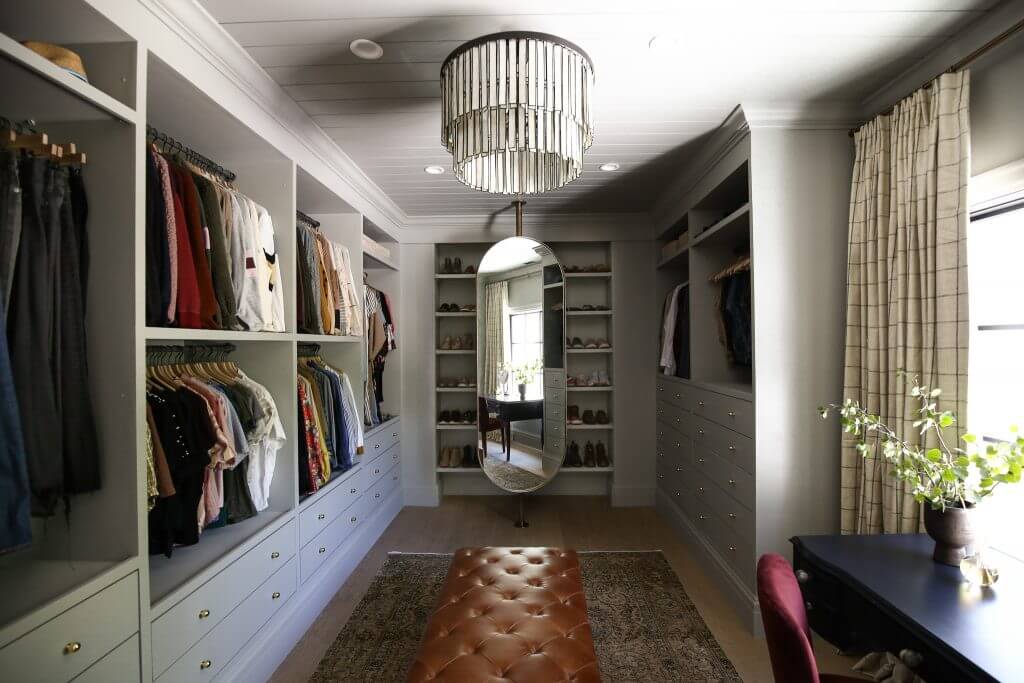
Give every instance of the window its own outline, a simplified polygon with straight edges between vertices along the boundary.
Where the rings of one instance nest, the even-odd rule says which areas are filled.
[[[543,356],[543,344],[542,313],[540,308],[534,309],[513,311],[509,316],[510,330],[510,362],[512,367],[520,366],[526,362],[535,361],[542,362]],[[541,390],[542,384],[542,371],[539,371],[528,385],[527,393],[534,393]]]
[[[1021,398],[1024,385],[1024,291],[1020,271],[1020,258],[1024,251],[1024,201],[998,210],[973,215],[968,231],[968,254],[970,313],[970,362],[969,371],[968,430],[987,440],[1009,440],[1008,428],[1015,424],[1024,430],[1024,402]],[[989,545],[1024,560],[1024,534],[1020,533],[1024,503],[1024,482],[997,489],[982,505],[984,539]]]

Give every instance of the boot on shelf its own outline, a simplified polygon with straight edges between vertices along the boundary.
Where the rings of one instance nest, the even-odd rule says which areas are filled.
[[[596,461],[595,448],[592,442],[588,441],[585,446],[583,462],[585,467],[596,467]]]
[[[596,463],[598,467],[605,468],[610,467],[610,461],[608,457],[607,451],[603,441],[598,441],[596,447]]]

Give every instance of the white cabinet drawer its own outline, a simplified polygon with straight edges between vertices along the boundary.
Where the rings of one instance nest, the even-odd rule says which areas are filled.
[[[564,389],[566,384],[566,373],[564,369],[560,368],[544,369],[544,383],[545,387],[552,387],[562,389]]]
[[[157,678],[158,683],[196,683],[213,680],[224,667],[256,634],[294,593],[297,585],[297,564],[294,557],[253,591],[224,619],[220,625],[190,649],[169,669]]]
[[[155,676],[159,676],[179,658],[225,618],[241,601],[292,557],[296,548],[295,521],[290,521],[178,603],[153,622],[152,635],[153,668]]]
[[[678,407],[682,408],[686,407],[689,394],[692,391],[690,387],[659,377],[657,385],[657,397],[658,401],[666,401]]]
[[[363,493],[367,486],[366,466],[361,466],[344,479],[328,490],[317,493],[309,503],[302,508],[299,517],[299,547],[303,546],[331,524],[338,515],[346,509]]]
[[[366,454],[365,458],[372,458],[378,454],[388,450],[391,446],[400,441],[400,422],[397,420],[383,428],[379,427],[371,431],[364,439],[364,449]]]
[[[370,507],[368,514],[372,514],[380,507],[390,494],[400,484],[400,467],[395,467],[384,475],[377,483],[367,494]]]
[[[366,493],[340,515],[324,530],[301,549],[300,554],[300,565],[301,579],[304,583],[316,572],[338,547],[342,545],[362,522],[367,513],[368,508],[366,500]]]
[[[78,677],[74,679],[74,683],[138,683],[141,679],[140,635],[136,634],[123,643],[90,667]]]
[[[544,413],[544,418],[545,422],[564,424],[566,419],[566,411],[564,406],[546,401],[545,400]]]
[[[139,630],[138,575],[132,573],[31,631],[0,650],[0,678],[21,683],[49,683],[69,681],[81,673]]]
[[[367,467],[365,488],[369,489],[375,486],[384,476],[400,459],[400,444],[397,444],[386,452],[379,455],[370,462]]]

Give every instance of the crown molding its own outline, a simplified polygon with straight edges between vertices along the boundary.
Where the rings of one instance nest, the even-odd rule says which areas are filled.
[[[653,224],[648,213],[606,213],[594,214],[572,213],[529,213],[529,203],[524,218],[524,235],[543,241],[642,241],[654,239]],[[417,243],[495,241],[515,234],[515,213],[510,209],[491,214],[440,216],[409,216],[403,241]]]
[[[347,202],[372,218],[374,223],[397,238],[403,233],[408,216],[311,118],[216,21],[199,3],[177,0],[139,0],[148,10],[266,114],[280,126],[282,132],[334,176],[324,178],[315,164],[303,163],[301,159],[292,159]],[[206,93],[215,99],[215,93]],[[287,156],[293,156],[281,150]]]
[[[741,107],[745,118],[750,129],[839,130],[846,130],[860,124],[863,120],[860,104],[854,101],[810,101],[806,102],[742,102]]]

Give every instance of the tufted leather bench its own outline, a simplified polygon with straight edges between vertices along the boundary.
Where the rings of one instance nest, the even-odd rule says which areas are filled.
[[[547,548],[482,548],[459,549],[454,555],[436,610],[432,615],[407,680],[413,683],[428,681],[487,683],[545,683],[557,681],[600,682],[576,551]]]

